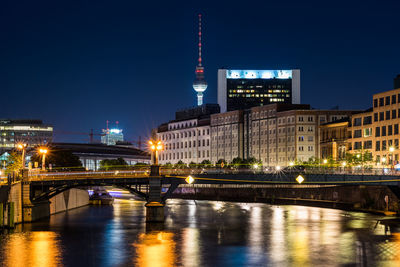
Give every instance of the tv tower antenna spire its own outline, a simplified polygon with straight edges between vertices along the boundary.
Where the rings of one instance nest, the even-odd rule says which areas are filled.
[[[199,39],[198,46],[198,65],[196,66],[195,75],[196,73],[196,78],[193,84],[193,88],[197,93],[197,103],[200,107],[203,103],[203,93],[207,88],[207,82],[205,81],[204,74],[204,68],[202,65],[202,31],[201,14],[198,15],[199,22],[199,26],[198,39]]]

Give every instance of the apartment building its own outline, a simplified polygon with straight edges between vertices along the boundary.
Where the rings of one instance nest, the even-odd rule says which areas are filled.
[[[349,128],[351,118],[345,118],[338,120],[334,121],[323,124],[319,127],[320,131],[320,159],[332,159],[336,161],[345,159],[347,153],[349,149],[348,139],[351,138],[351,131]]]

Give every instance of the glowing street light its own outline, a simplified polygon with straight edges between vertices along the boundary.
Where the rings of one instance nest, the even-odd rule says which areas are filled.
[[[42,148],[39,148],[39,154],[43,155],[42,156],[42,170],[45,170],[45,162],[46,154],[48,153],[48,149],[44,147],[40,147]]]
[[[253,167],[254,169],[258,169],[259,167],[260,166],[256,163],[252,165],[254,166]]]
[[[289,162],[289,166],[294,166],[294,162]]]
[[[149,142],[150,148],[154,154],[153,158],[154,162],[153,163],[154,165],[158,165],[158,151],[164,150],[163,149],[163,145],[161,141],[151,140]]]
[[[348,164],[346,162],[342,162],[342,166],[344,167]]]
[[[22,143],[18,143],[17,145],[17,149],[22,151],[22,169],[25,169],[25,156],[27,144]]]
[[[275,170],[276,168],[276,171],[280,171],[281,167],[280,166],[276,166]]]
[[[323,161],[324,164],[327,164],[328,162],[327,158],[326,160],[325,158]]]
[[[196,180],[191,176],[189,176],[185,179],[186,183],[191,184]]]

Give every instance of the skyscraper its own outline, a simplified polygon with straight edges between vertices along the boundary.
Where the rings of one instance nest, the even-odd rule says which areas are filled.
[[[201,18],[201,14],[199,14],[199,31],[198,36],[199,40],[198,47],[198,64],[196,67],[195,74],[196,72],[196,78],[194,82],[193,83],[193,87],[194,89],[197,93],[197,103],[200,107],[203,103],[203,93],[207,88],[207,83],[204,78],[204,68],[202,65],[202,54],[201,56],[202,43]]]

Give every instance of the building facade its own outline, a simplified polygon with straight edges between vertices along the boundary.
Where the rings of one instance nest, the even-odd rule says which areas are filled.
[[[312,110],[309,105],[275,104],[270,105],[256,107],[243,111],[235,111],[219,114],[215,114],[211,116],[211,161],[215,162],[222,158],[230,162],[234,157],[247,158],[255,158],[261,161],[264,166],[287,166],[291,163],[307,161],[311,158],[319,158],[320,154],[320,146],[319,125],[345,118],[351,115],[355,111],[325,110]]]
[[[193,162],[198,164],[205,160],[210,160],[211,153],[210,148],[210,115],[219,112],[219,106],[214,104],[205,104],[205,105],[176,112],[176,119],[167,123],[161,125],[157,130],[157,139],[162,141],[164,145],[164,150],[159,153],[159,163],[164,164],[168,163],[175,164],[181,161],[186,164]]]
[[[52,142],[53,136],[53,126],[44,123],[40,120],[20,120],[0,119],[0,152],[3,152],[11,150],[19,143],[23,143],[28,145],[28,147],[32,147],[40,145],[45,145]]]
[[[107,145],[116,145],[118,141],[119,142],[123,142],[124,141],[124,137],[122,131],[122,129],[115,128],[109,129],[108,128],[102,130],[101,143]]]
[[[349,128],[351,118],[345,118],[343,119],[334,121],[323,124],[319,128],[320,134],[320,153],[319,158],[323,160],[326,159],[331,159],[337,161],[344,160],[349,149],[349,145],[348,141],[351,137],[351,131]]]
[[[371,111],[353,115],[351,129],[352,137],[349,141],[352,150],[351,153],[359,153],[365,151],[369,151],[372,155],[373,159],[377,165],[394,165],[399,163],[399,126],[400,120],[399,116],[400,112],[400,88],[376,94],[373,95],[373,107]]]
[[[218,69],[218,104],[220,105],[222,113],[229,111],[244,109],[276,103],[300,104],[300,70],[242,70]]]

